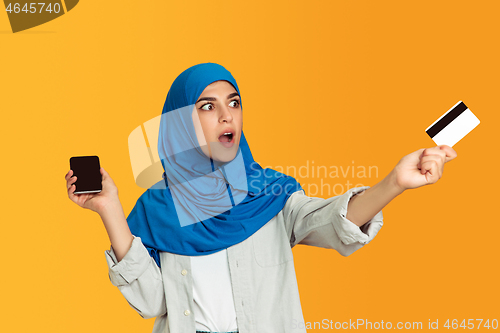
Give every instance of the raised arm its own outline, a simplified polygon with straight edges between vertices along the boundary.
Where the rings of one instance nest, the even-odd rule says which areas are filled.
[[[105,227],[116,257],[118,261],[121,261],[131,247],[134,238],[128,226],[121,203],[117,196],[116,199],[110,201],[98,211]]]
[[[455,158],[457,154],[454,149],[446,145],[442,145],[431,148],[420,149],[402,158],[391,172],[381,181],[372,187],[353,197],[348,204],[347,219],[359,226],[361,226],[371,219],[378,212],[397,196],[406,190],[415,188],[430,184],[436,183],[442,176],[445,163]]]
[[[133,241],[130,248],[121,261],[117,260],[113,247],[105,251],[106,259],[109,270],[109,277],[112,284],[118,288],[129,304],[142,317],[147,319],[167,314],[166,301],[161,271],[154,260],[149,254],[146,248],[139,237],[133,236]]]
[[[330,249],[334,249],[342,255],[347,256],[369,243],[377,234],[383,224],[383,218],[382,211],[378,212],[369,222],[359,227],[346,218],[348,204],[351,199],[361,192],[369,188],[368,186],[351,188],[346,193],[326,199],[306,196],[303,190],[297,191],[288,199],[283,211],[284,224],[292,247],[298,244],[302,244]]]
[[[139,238],[132,235],[128,226],[121,203],[118,197],[118,189],[107,172],[101,167],[102,183],[102,189],[101,193],[83,194],[74,194],[76,177],[71,169],[65,176],[68,195],[71,200],[81,207],[92,210],[100,215],[111,242],[110,250],[105,251],[106,259],[109,270],[109,277],[112,284],[118,288],[129,304],[136,311],[145,319],[167,314],[166,303],[162,277],[160,269]]]
[[[74,194],[76,188],[75,184],[77,177],[73,175],[73,170],[69,170],[65,177],[68,196],[74,203],[83,208],[91,210],[99,214],[103,222],[111,243],[115,251],[117,259],[120,260],[125,256],[132,243],[133,237],[128,226],[118,194],[118,189],[114,182],[107,172],[101,167],[100,171],[102,176],[102,191],[98,193]]]

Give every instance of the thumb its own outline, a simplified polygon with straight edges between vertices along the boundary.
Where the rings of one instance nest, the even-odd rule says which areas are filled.
[[[446,153],[445,163],[450,161],[457,157],[457,152],[451,147],[447,145],[441,145],[438,147]]]
[[[100,172],[102,176],[102,180],[106,180],[109,176],[109,174],[107,173],[103,167],[101,167],[100,170]]]

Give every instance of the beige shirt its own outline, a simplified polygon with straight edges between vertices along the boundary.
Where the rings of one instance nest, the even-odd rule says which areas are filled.
[[[227,248],[232,288],[238,328],[240,333],[259,333],[263,332],[284,333],[306,333],[293,261],[292,247],[298,244],[334,249],[344,256],[348,256],[372,240],[383,225],[382,210],[360,228],[345,218],[349,201],[352,196],[370,187],[365,186],[351,189],[344,194],[326,199],[306,196],[302,190],[293,193],[288,199],[284,208],[271,220],[246,240]],[[161,271],[142,243],[139,237],[134,237],[131,247],[122,260],[118,263],[112,247],[105,251],[111,283],[118,288],[130,305],[135,310],[144,318],[156,317],[152,333],[192,333],[196,331],[193,310],[193,284],[190,257],[166,252],[160,252]]]

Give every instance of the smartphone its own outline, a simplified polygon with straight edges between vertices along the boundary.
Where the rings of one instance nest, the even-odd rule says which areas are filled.
[[[77,181],[74,183],[76,187],[74,194],[93,193],[97,193],[102,191],[102,176],[100,172],[100,164],[98,156],[76,156],[70,158],[70,169],[73,170],[73,176],[77,176]]]

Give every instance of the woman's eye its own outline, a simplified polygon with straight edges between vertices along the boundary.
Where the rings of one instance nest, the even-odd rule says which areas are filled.
[[[213,109],[213,105],[210,103],[208,103],[204,105],[200,108],[203,110],[209,111]],[[211,107],[210,109],[207,107]]]
[[[232,103],[236,103],[232,105],[235,107],[237,107],[239,105],[239,101],[235,100],[234,100],[232,102],[231,100],[230,106],[231,104]]]

